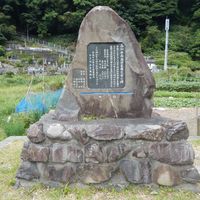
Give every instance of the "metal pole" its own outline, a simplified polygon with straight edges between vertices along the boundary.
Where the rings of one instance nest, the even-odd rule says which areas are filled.
[[[165,24],[166,37],[165,44],[165,52],[164,67],[165,72],[167,69],[167,65],[168,51],[168,44],[169,32],[168,34],[169,30],[169,19],[167,18],[166,17]]]
[[[200,108],[196,107],[196,111],[197,125],[197,136],[200,136],[200,120],[199,109]]]

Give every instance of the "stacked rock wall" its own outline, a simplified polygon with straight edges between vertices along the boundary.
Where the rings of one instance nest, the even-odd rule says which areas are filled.
[[[44,117],[38,122],[30,127],[28,131],[29,142],[25,143],[21,155],[22,162],[16,176],[19,184],[23,185],[27,181],[31,182],[40,181],[47,185],[67,184],[65,183],[74,184],[78,183],[85,184],[116,185],[128,185],[129,183],[142,184],[146,184],[155,183],[161,185],[174,186],[185,182],[196,183],[200,178],[198,172],[193,166],[194,156],[194,152],[191,145],[186,140],[188,137],[188,130],[186,124],[182,122],[165,119],[159,117],[150,119],[120,119],[100,120],[88,122],[79,122],[73,123],[56,121],[48,116],[48,120]]]

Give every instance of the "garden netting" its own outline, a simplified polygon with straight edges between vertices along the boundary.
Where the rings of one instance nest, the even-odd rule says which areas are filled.
[[[17,113],[24,112],[40,112],[44,113],[51,109],[51,108],[55,108],[56,104],[57,104],[63,90],[64,89],[59,89],[59,90],[47,92],[35,93],[30,93],[24,98],[19,102],[15,109],[16,114]]]

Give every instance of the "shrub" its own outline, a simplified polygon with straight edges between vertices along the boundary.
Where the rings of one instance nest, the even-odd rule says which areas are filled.
[[[29,113],[21,113],[15,114],[17,113],[12,114],[10,118],[10,121],[6,123],[4,129],[7,136],[14,136],[23,135],[25,134],[25,130],[32,124],[39,120],[42,114],[41,112],[33,112]]]
[[[5,75],[3,80],[1,80],[3,85],[5,86],[6,85],[12,85],[16,86],[17,85],[21,85],[28,84],[28,81],[22,78],[20,77],[22,76],[15,75],[13,76]]]
[[[192,92],[200,92],[200,86],[199,82],[195,82],[181,81],[175,81],[177,82],[171,81],[172,82],[166,81],[162,81],[157,83],[157,90],[175,91]]]
[[[179,68],[184,67],[189,68],[193,71],[198,70],[200,69],[200,63],[197,59],[196,61],[192,60],[192,59],[189,54],[185,52],[181,52],[169,51],[168,58],[168,66],[170,66],[174,65],[178,67]],[[155,60],[157,65],[159,65],[163,66],[164,64],[164,51],[153,51],[155,52],[151,52],[151,56],[154,57]]]
[[[192,44],[193,38],[191,35],[191,30],[190,28],[186,26],[182,26],[178,25],[179,26],[172,26],[172,30],[170,31],[169,42],[169,49],[173,50],[174,51],[184,51],[188,52],[191,42]]]
[[[200,64],[196,64],[189,66],[192,71],[195,71],[200,70]]]
[[[4,130],[7,136],[7,137],[12,136],[17,136],[24,135],[25,133],[25,126],[23,122],[17,121],[12,121],[14,122],[6,123],[4,129]]]
[[[178,74],[182,79],[186,79],[187,77],[191,77],[192,76],[192,72],[190,68],[184,67],[178,69]]]
[[[0,56],[4,56],[6,52],[3,46],[0,45]]]
[[[56,91],[57,90],[63,88],[63,82],[59,81],[56,81],[52,82],[49,84],[50,88],[50,90]]]
[[[9,78],[12,78],[14,75],[14,73],[10,71],[6,72],[5,76]]]
[[[18,68],[22,68],[23,66],[22,62],[16,62],[15,66]]]
[[[156,107],[174,107],[178,108],[185,107],[194,107],[198,106],[199,108],[200,104],[200,101],[196,101],[198,100],[194,98],[171,98],[161,97],[157,97],[155,98],[154,99],[154,103]]]
[[[182,98],[195,98],[200,99],[200,93],[196,92],[184,92],[168,91],[157,91],[154,93],[154,97],[167,97]]]
[[[154,49],[159,50],[163,49],[164,45],[163,40],[162,42],[163,35],[160,30],[159,30],[157,26],[151,26],[147,28],[147,33],[146,37],[142,40],[142,50],[146,52],[150,52]]]

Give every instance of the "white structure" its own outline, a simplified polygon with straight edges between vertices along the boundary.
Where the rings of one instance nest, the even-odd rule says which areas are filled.
[[[165,52],[164,67],[165,72],[167,69],[167,64],[168,50],[168,41],[169,33],[168,35],[169,29],[169,23],[170,23],[168,18],[166,18],[165,23],[166,38],[165,43]]]
[[[156,63],[155,65],[155,60],[149,56],[145,56],[145,60],[146,60],[148,66],[152,73],[159,72],[159,68],[158,70]]]

